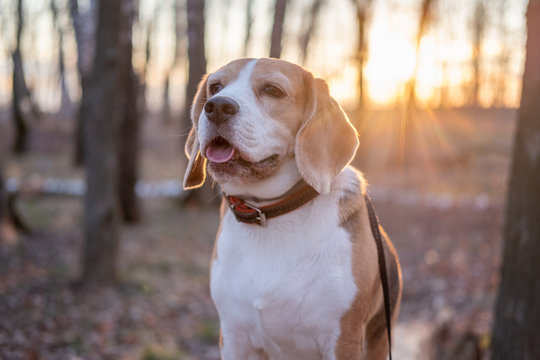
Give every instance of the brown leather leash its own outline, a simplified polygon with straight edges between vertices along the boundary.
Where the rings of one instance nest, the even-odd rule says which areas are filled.
[[[377,247],[379,270],[383,293],[385,314],[389,349],[389,360],[392,360],[391,345],[391,328],[390,305],[389,293],[388,276],[386,267],[385,252],[384,254],[383,241],[380,232],[378,219],[373,207],[371,200],[367,192],[364,196],[365,201],[368,212],[369,219],[372,232]]]
[[[319,193],[303,180],[301,180],[288,191],[280,197],[271,199],[267,199],[249,198],[250,200],[259,202],[279,199],[278,202],[265,206],[257,207],[246,202],[244,198],[223,194],[237,220],[244,223],[255,224],[266,226],[268,219],[282,215],[298,208],[315,198]],[[371,230],[377,247],[379,272],[382,286],[387,333],[389,348],[389,360],[392,360],[391,345],[391,328],[390,305],[388,278],[385,255],[383,245],[383,240],[379,228],[379,222],[369,196],[366,192],[364,196],[369,218]]]

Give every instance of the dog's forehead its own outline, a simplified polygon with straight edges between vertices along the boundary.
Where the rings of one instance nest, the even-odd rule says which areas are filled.
[[[235,60],[222,67],[213,73],[209,75],[209,81],[212,81],[216,79],[220,81],[229,83],[234,81],[238,77],[241,72],[247,65],[256,60],[256,59],[245,58],[241,59]]]
[[[301,82],[303,75],[306,71],[301,67],[283,60],[266,58],[258,59],[246,58],[232,61],[215,72],[209,75],[210,82],[217,80],[226,83],[233,83],[247,67],[251,67],[249,76],[251,80],[256,81],[262,79],[275,80],[282,79],[293,84]]]
[[[271,76],[272,74],[286,78],[293,83],[300,83],[303,77],[306,72],[303,68],[297,65],[283,60],[278,59],[266,58],[262,58],[264,59],[259,59],[255,65],[253,72],[253,76],[261,76],[259,77]]]

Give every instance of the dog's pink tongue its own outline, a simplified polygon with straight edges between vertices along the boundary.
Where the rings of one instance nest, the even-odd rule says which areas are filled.
[[[235,151],[234,147],[230,146],[229,144],[225,145],[219,145],[213,144],[208,147],[206,151],[206,158],[212,162],[219,163],[224,163],[230,160],[234,155]]]

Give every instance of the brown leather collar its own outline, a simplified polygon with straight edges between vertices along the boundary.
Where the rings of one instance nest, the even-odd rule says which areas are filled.
[[[264,199],[241,197],[228,195],[224,193],[223,194],[236,218],[240,222],[265,226],[267,225],[267,220],[290,212],[300,207],[315,198],[319,193],[303,180],[301,180],[288,191],[279,197],[270,199]],[[259,202],[280,199],[280,200],[271,204],[259,207],[253,205],[246,202],[246,200],[259,201]]]

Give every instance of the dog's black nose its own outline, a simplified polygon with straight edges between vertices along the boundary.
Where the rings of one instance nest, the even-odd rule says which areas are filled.
[[[206,102],[204,109],[206,113],[209,120],[217,124],[227,121],[239,111],[239,106],[237,102],[232,99],[228,97],[222,96],[218,96],[213,98]]]

